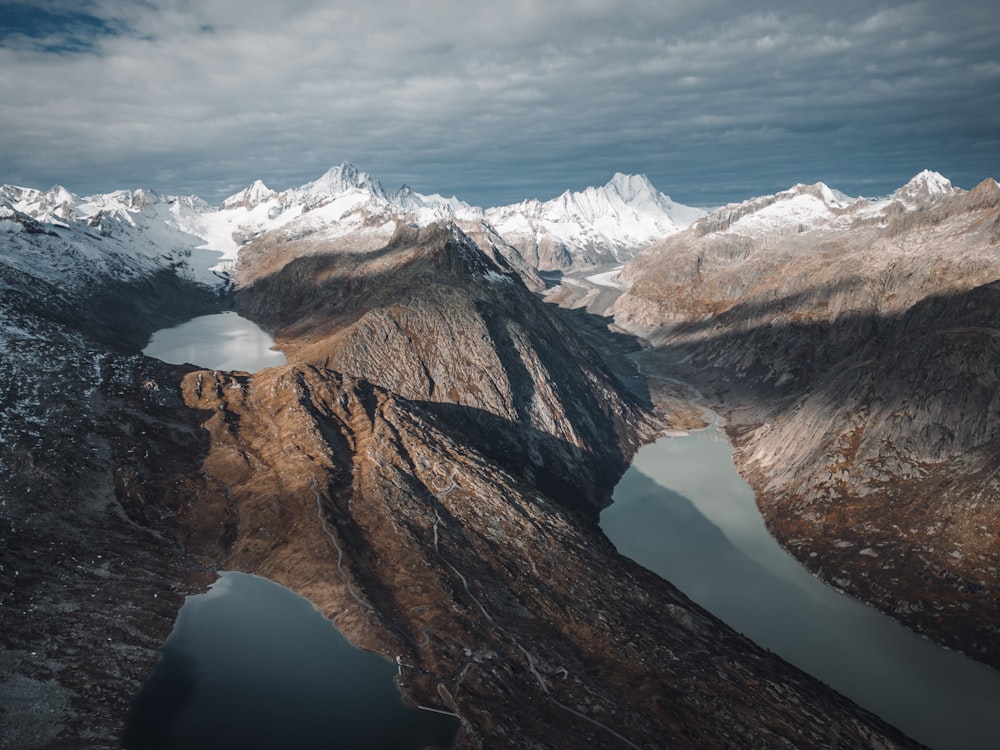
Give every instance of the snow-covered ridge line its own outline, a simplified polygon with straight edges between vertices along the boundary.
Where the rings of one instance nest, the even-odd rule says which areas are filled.
[[[82,198],[59,186],[47,191],[6,186],[0,190],[0,199],[40,221],[61,225],[80,220],[109,229],[114,222],[135,226],[138,215],[156,215],[174,229],[201,239],[193,247],[221,252],[223,264],[235,262],[240,246],[264,233],[280,229],[288,239],[309,235],[331,239],[355,232],[390,234],[390,221],[403,221],[423,226],[441,220],[491,224],[501,236],[511,232],[521,247],[543,237],[570,257],[596,248],[598,253],[629,256],[642,246],[687,226],[705,212],[677,204],[654,188],[645,176],[617,174],[603,187],[565,193],[550,201],[533,200],[490,209],[472,206],[454,196],[424,195],[405,185],[394,191],[386,191],[377,179],[346,162],[330,169],[311,183],[278,192],[258,179],[213,208],[197,197],[162,196],[150,190],[123,190]]]
[[[387,192],[376,178],[345,162],[300,187],[277,192],[258,180],[213,207],[196,196],[161,195],[149,189],[121,190],[82,198],[58,185],[46,191],[7,185],[0,187],[0,202],[42,224],[65,228],[78,221],[102,235],[120,234],[127,227],[151,236],[157,244],[214,251],[214,271],[223,271],[236,260],[240,247],[262,234],[280,230],[288,240],[311,235],[318,239],[334,239],[354,233],[389,237],[400,221],[422,226],[441,220],[485,224],[524,256],[530,266],[543,269],[597,266],[624,262],[642,248],[697,223],[701,231],[731,231],[755,237],[796,226],[808,226],[865,211],[879,211],[892,200],[906,211],[957,191],[944,176],[924,170],[886,199],[872,200],[849,197],[822,184],[795,186],[784,192],[722,207],[711,213],[677,203],[654,187],[646,176],[617,173],[605,185],[562,194],[548,201],[533,199],[484,210],[453,197],[420,194],[405,185]]]
[[[882,198],[851,197],[820,182],[811,185],[799,184],[777,194],[756,197],[739,203],[732,203],[715,210],[694,224],[694,230],[702,235],[717,232],[741,235],[757,241],[821,226],[843,229],[858,221],[884,221],[886,212],[890,210],[908,212],[924,209],[940,199],[965,194],[963,190],[954,187],[949,180],[936,172],[924,170],[890,195]]]
[[[561,252],[573,256],[588,252],[593,258],[591,264],[596,265],[610,261],[619,262],[625,260],[642,247],[685,228],[705,214],[703,210],[677,204],[668,196],[658,191],[644,175],[628,175],[617,173],[603,187],[589,187],[579,192],[566,191],[555,199],[543,202],[536,199],[486,210],[483,215],[501,234],[530,254],[538,254],[540,265],[555,265]]]

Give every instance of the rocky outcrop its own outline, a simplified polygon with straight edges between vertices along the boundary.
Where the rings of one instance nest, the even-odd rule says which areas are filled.
[[[642,436],[651,434],[652,424],[638,403],[606,372],[598,356],[533,296],[502,258],[490,259],[455,225],[441,224],[422,229],[403,226],[385,248],[366,254],[321,251],[315,247],[269,276],[260,277],[254,265],[268,261],[249,247],[237,271],[241,285],[235,297],[239,309],[276,331],[276,338],[290,360],[334,370],[366,380],[409,399],[429,402],[437,413],[447,416],[476,448],[521,468],[525,479],[594,513],[602,506]]]
[[[1000,664],[994,602],[1000,590],[1000,521],[996,457],[1000,452],[1000,384],[994,366],[1000,359],[997,220],[1000,215],[1000,187],[991,179],[966,194],[932,175],[921,175],[888,201],[830,204],[807,223],[760,219],[781,200],[763,200],[726,210],[637,258],[623,274],[632,287],[614,306],[616,323],[648,337],[656,345],[646,366],[691,379],[728,413],[742,471],[753,481],[769,528],[801,561],[828,580],[952,647],[995,665]]]

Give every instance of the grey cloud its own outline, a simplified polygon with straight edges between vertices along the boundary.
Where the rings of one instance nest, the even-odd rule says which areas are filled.
[[[718,2],[573,1],[496,3],[478,9],[452,2],[332,3],[301,0],[279,4],[178,0],[124,4],[103,0],[70,6],[103,20],[103,25],[73,32],[91,34],[87,48],[56,53],[47,48],[0,43],[0,181],[42,185],[59,180],[80,193],[137,183],[216,199],[258,177],[280,188],[314,178],[330,164],[350,159],[391,186],[406,181],[421,191],[453,192],[470,201],[492,204],[604,182],[616,170],[643,172],[677,200],[710,205],[820,179],[849,192],[885,192],[925,167],[940,170],[961,185],[1000,174],[1000,58],[995,41],[1000,24],[988,3],[840,3],[826,7],[775,1],[744,5]]]

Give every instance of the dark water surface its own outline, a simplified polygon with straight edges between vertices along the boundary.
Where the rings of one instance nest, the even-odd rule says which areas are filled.
[[[226,571],[206,594],[189,597],[179,614],[175,628],[163,646],[160,660],[134,699],[127,718],[122,746],[130,750],[416,750],[426,746],[449,747],[459,725],[455,717],[406,706],[394,682],[397,666],[382,657],[357,649],[307,601],[289,590],[264,578]]]
[[[275,343],[272,337],[252,322],[231,311],[221,313],[197,317],[172,328],[161,329],[153,334],[143,353],[171,364],[192,364],[202,368],[229,371],[240,370],[252,373],[265,368],[285,364],[284,354],[271,348]]]
[[[751,489],[735,471],[731,448],[720,430],[712,428],[681,437],[665,437],[641,450],[615,490],[614,503],[602,513],[601,527],[622,553],[675,584],[691,598],[732,626],[924,743],[939,750],[991,750],[1000,747],[1000,673],[908,631],[892,619],[820,582],[779,546],[766,530]]]

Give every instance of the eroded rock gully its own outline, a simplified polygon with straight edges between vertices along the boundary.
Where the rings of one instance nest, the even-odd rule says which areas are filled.
[[[650,422],[643,404],[625,393],[586,346],[547,313],[519,282],[447,227],[428,237],[403,239],[363,263],[399,263],[376,276],[372,267],[321,256],[263,276],[239,304],[278,331],[290,364],[251,375],[174,368],[134,355],[114,354],[91,327],[22,319],[41,343],[24,346],[6,392],[27,409],[4,478],[3,680],[4,747],[115,747],[127,703],[150,666],[185,594],[208,585],[211,570],[230,568],[265,575],[307,596],[357,644],[402,660],[401,685],[409,700],[461,716],[457,747],[830,747],[914,747],[898,732],[722,625],[661,579],[618,556],[596,526],[596,513]],[[52,370],[52,346],[59,346],[61,367]]]
[[[747,237],[729,227],[702,224],[637,257],[626,273],[633,286],[614,306],[617,324],[648,337],[653,346],[643,354],[645,371],[671,374],[691,381],[726,415],[741,471],[754,485],[768,526],[782,544],[820,576],[942,643],[1000,667],[1000,629],[995,604],[1000,593],[1000,341],[1000,281],[998,277],[1000,188],[990,179],[972,191],[943,195],[910,212],[893,203],[881,214],[855,218],[844,208],[839,225]]]

